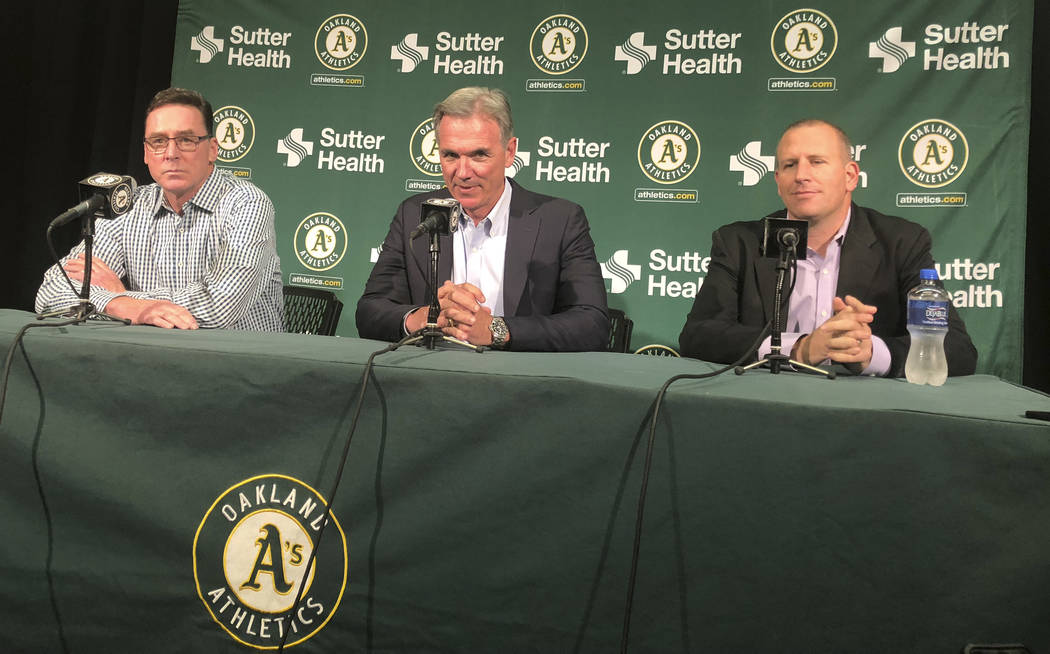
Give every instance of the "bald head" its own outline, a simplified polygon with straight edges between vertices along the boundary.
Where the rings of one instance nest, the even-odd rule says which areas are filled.
[[[784,142],[784,137],[791,131],[799,128],[823,126],[828,128],[834,132],[838,139],[842,147],[843,162],[851,160],[851,150],[852,144],[847,134],[840,127],[826,120],[811,118],[796,121],[788,126],[783,132],[776,151],[776,167],[779,168],[780,162],[780,143]]]

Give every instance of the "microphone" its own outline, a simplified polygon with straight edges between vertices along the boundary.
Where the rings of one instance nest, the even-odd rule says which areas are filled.
[[[425,233],[430,234],[451,234],[458,230],[461,205],[454,198],[435,198],[423,202],[421,209],[420,224],[411,232],[410,241]]]
[[[764,257],[777,258],[783,254],[794,252],[795,260],[804,260],[807,256],[806,250],[808,231],[808,222],[804,220],[792,220],[768,216],[763,219],[763,234],[762,253]]]
[[[780,244],[788,248],[793,248],[798,243],[799,239],[798,230],[793,228],[782,228],[777,231],[777,239]]]
[[[61,226],[76,219],[93,213],[96,218],[113,219],[127,213],[132,207],[137,183],[131,176],[101,172],[90,176],[78,183],[79,196],[82,202],[67,210],[54,219],[51,224],[52,228]]]

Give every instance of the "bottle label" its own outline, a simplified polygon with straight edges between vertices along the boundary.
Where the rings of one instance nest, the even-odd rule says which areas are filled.
[[[939,327],[946,328],[948,325],[948,303],[943,301],[910,300],[908,303],[908,324],[929,327]]]

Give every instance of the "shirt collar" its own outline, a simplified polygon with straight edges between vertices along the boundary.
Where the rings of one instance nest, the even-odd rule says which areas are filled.
[[[847,212],[847,216],[833,238],[833,240],[837,242],[841,245],[843,239],[850,223],[852,211],[852,205],[850,205]]]
[[[479,228],[488,223],[488,236],[498,236],[507,233],[512,192],[512,186],[506,177],[504,189],[499,199],[485,219],[478,223]],[[460,226],[463,228],[473,225],[473,220],[463,212],[460,216]]]
[[[841,247],[841,245],[850,223],[852,212],[852,204],[848,209],[846,217],[839,229],[828,243]],[[807,247],[807,253],[813,253],[808,256],[815,256],[816,252],[810,248]]]
[[[212,214],[217,208],[219,201],[223,194],[222,192],[225,186],[224,175],[216,165],[195,195],[183,205],[185,215],[185,208],[191,205]],[[163,190],[157,184],[157,195],[152,214],[154,216],[158,215],[162,208],[173,213],[175,212],[166,201]]]

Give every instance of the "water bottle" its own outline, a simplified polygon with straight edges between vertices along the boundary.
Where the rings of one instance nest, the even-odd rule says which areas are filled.
[[[939,284],[936,269],[923,269],[920,273],[920,283],[908,293],[908,313],[907,328],[912,340],[905,366],[905,375],[908,382],[918,384],[943,385],[947,377],[947,364],[944,349],[944,338],[948,330],[949,295]]]

